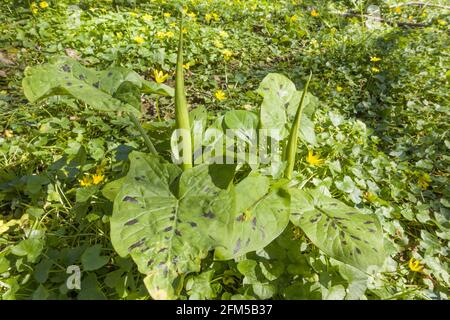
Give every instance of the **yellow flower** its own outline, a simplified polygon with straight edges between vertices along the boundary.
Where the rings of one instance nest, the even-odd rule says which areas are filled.
[[[310,165],[317,166],[318,166],[322,164],[324,160],[322,159],[320,159],[319,155],[314,155],[312,150],[309,150],[308,153],[308,157],[307,155],[306,160]]]
[[[185,34],[187,33],[187,28],[182,28],[182,33]]]
[[[422,272],[424,267],[420,265],[420,261],[416,260],[413,258],[412,257],[409,261],[408,265],[411,271],[416,272]]]
[[[205,15],[205,19],[208,24],[213,20],[218,21],[219,19],[219,15],[215,13],[208,13]]]
[[[371,68],[372,72],[377,73],[381,72],[379,71],[381,70],[375,67],[373,67]]]
[[[395,13],[400,14],[401,12],[401,8],[399,7],[395,7],[394,10]]]
[[[222,42],[218,40],[216,40],[215,39],[214,44],[217,48],[223,48],[224,46]]]
[[[102,174],[96,174],[92,176],[92,183],[95,185],[100,184],[105,178],[106,177]]]
[[[225,94],[222,90],[219,90],[215,92],[214,95],[217,100],[222,101],[226,99],[226,95]]]
[[[45,9],[50,5],[45,1],[41,1],[39,4],[40,8]]]
[[[408,15],[408,20],[410,20],[410,21],[414,19],[414,18],[411,14],[409,17]]]
[[[154,18],[150,15],[148,14],[146,14],[142,16],[142,19],[145,21],[150,21]]]
[[[158,31],[156,35],[156,37],[160,39],[164,39],[166,35],[166,33],[162,31]]]
[[[370,61],[372,62],[376,62],[381,61],[381,58],[374,56],[372,57],[370,57]]]
[[[423,189],[427,189],[429,185],[430,182],[432,181],[428,174],[424,173],[423,175],[418,178],[418,185]]]
[[[166,81],[168,77],[168,74],[164,74],[164,72],[162,71],[154,70],[154,78],[157,83],[162,83]]]
[[[205,19],[208,24],[210,23],[213,17],[212,14],[207,13],[205,16]]]
[[[135,38],[134,36],[134,41],[139,44],[141,44],[145,42],[145,39],[144,38],[140,36],[136,36]]]
[[[291,23],[293,23],[297,21],[298,20],[298,16],[296,15],[292,15],[294,16],[291,16],[289,20],[290,20]]]
[[[81,180],[79,180],[80,185],[83,187],[87,187],[92,185],[92,181],[90,177],[91,176],[86,176]]]
[[[128,13],[131,15],[129,16],[136,17],[137,15],[137,13],[133,12]]]
[[[184,69],[189,70],[189,69],[191,65],[191,63],[189,62],[187,63],[182,65]]]
[[[36,4],[34,3],[32,3],[31,6],[31,11],[33,14],[37,14],[38,12],[38,8]]]
[[[224,57],[225,60],[229,60],[232,57],[233,53],[233,52],[227,49],[226,49],[222,51],[222,53]]]
[[[318,17],[319,15],[318,10],[317,12],[314,8],[311,12],[311,16],[314,17]]]
[[[168,17],[167,18],[171,17],[171,14],[167,12],[165,14],[164,12],[164,17]]]
[[[123,33],[122,32],[118,32],[117,31],[116,36],[119,40],[123,38]]]
[[[11,130],[6,129],[4,132],[4,137],[7,138],[12,138],[13,136],[13,131]]]
[[[336,89],[338,92],[342,92],[343,91],[343,87],[342,87],[338,85],[337,84]]]
[[[192,12],[188,13],[187,12],[187,17],[188,15],[191,19],[195,19],[196,18],[196,14]]]
[[[165,33],[165,36],[169,38],[170,38],[174,37],[174,33],[171,31],[169,31]]]
[[[225,31],[219,31],[219,36],[223,37],[224,38],[228,38],[229,36],[229,34]]]
[[[437,21],[439,25],[443,26],[447,25],[447,21],[439,19]]]

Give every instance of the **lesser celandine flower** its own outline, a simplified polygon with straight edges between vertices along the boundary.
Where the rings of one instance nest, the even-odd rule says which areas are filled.
[[[218,40],[216,40],[215,39],[214,44],[217,48],[223,48],[224,46],[222,42]]]
[[[314,8],[311,12],[311,16],[314,17],[318,17],[319,15],[318,10],[317,12]]]
[[[338,85],[337,84],[336,89],[338,92],[342,92],[343,91],[343,87],[342,87]]]
[[[219,19],[219,15],[215,13],[208,13],[205,15],[205,19],[207,23],[209,23],[213,20],[218,21]]]
[[[92,182],[90,177],[88,176],[84,176],[82,180],[79,180],[80,185],[83,187],[87,187],[92,185]]]
[[[222,51],[222,53],[224,57],[225,60],[229,60],[232,57],[233,53],[233,52],[227,49],[226,49]]]
[[[380,71],[380,69],[376,67],[373,67],[371,68],[372,72],[377,73],[381,72]]]
[[[225,94],[222,90],[219,90],[215,92],[214,95],[217,100],[222,101],[226,99],[226,95]]]
[[[104,169],[103,167],[98,167],[95,174],[92,174],[84,176],[83,179],[79,180],[80,185],[83,187],[88,187],[93,185],[97,185],[104,181],[105,180]]]
[[[4,132],[4,137],[7,138],[12,138],[13,136],[13,131],[11,130],[6,129]]]
[[[139,44],[141,44],[145,42],[145,39],[144,38],[140,36],[136,36],[135,38],[134,36],[134,41]]]
[[[168,74],[164,74],[164,71],[154,70],[154,78],[157,83],[162,83],[166,81],[168,77]]]
[[[142,19],[145,21],[150,21],[154,18],[150,15],[148,14],[146,14],[142,16]]]
[[[161,31],[159,31],[156,33],[156,37],[159,39],[164,39],[166,35],[165,32]]]
[[[422,272],[424,267],[420,265],[420,261],[416,260],[413,258],[411,258],[408,263],[408,265],[411,271],[416,272]]]
[[[308,153],[308,157],[307,155],[306,160],[310,165],[317,166],[318,166],[322,164],[324,160],[322,159],[320,159],[319,155],[314,155],[312,150],[309,150]]]
[[[394,12],[398,14],[401,13],[401,8],[398,6],[394,8]]]
[[[163,14],[165,18],[166,16],[167,18],[172,16],[171,15],[171,14],[167,12]]]
[[[39,4],[40,8],[45,9],[50,6],[49,5],[46,1],[41,1]]]
[[[32,3],[31,6],[31,11],[33,14],[37,14],[38,12],[38,8],[36,4],[34,3]]]
[[[105,178],[106,177],[102,174],[96,174],[92,176],[92,182],[95,186],[96,185],[102,182]]]
[[[372,62],[376,62],[381,61],[381,58],[374,56],[370,58],[371,63]]]

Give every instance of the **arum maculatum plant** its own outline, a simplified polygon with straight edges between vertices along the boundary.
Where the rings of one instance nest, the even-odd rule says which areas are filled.
[[[28,69],[23,84],[26,96],[32,102],[54,95],[69,95],[98,110],[107,111],[126,112],[138,127],[150,152],[133,151],[129,155],[130,166],[127,175],[106,185],[103,190],[104,196],[114,203],[111,220],[111,240],[114,248],[121,257],[131,256],[141,273],[145,274],[144,282],[153,299],[177,299],[183,289],[185,275],[201,271],[201,262],[211,253],[215,260],[239,259],[250,252],[260,250],[277,238],[290,223],[300,227],[311,242],[332,258],[365,272],[369,267],[382,265],[385,257],[380,224],[377,219],[324,194],[319,189],[301,189],[302,183],[296,180],[296,157],[299,140],[315,146],[316,140],[312,118],[318,100],[307,91],[311,75],[303,90],[298,90],[290,80],[281,74],[268,74],[257,89],[264,99],[258,113],[244,110],[232,110],[210,120],[204,107],[188,111],[183,80],[183,35],[180,29],[175,91],[176,123],[157,123],[153,127],[182,130],[188,133],[181,136],[182,164],[175,164],[165,157],[170,135],[160,134],[159,139],[166,140],[157,153],[147,133],[138,123],[141,93],[173,94],[171,88],[146,81],[133,72],[117,67],[100,72],[91,70],[68,58],[60,58],[49,64]],[[254,139],[247,134],[251,130],[268,130],[268,140],[278,141],[282,148],[268,147],[266,155],[272,165],[261,162],[257,165],[199,162],[198,150],[203,150],[201,160],[215,159],[215,154],[205,152],[215,148],[228,129],[234,129],[239,143],[261,145],[261,139]],[[200,128],[200,143],[192,143],[199,134],[194,128]]]

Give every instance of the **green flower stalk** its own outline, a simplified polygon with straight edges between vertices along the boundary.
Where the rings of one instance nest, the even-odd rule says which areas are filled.
[[[299,129],[301,124],[301,120],[304,108],[304,101],[312,76],[311,72],[302,94],[301,99],[298,106],[294,121],[288,140],[287,147],[285,155],[285,160],[287,161],[287,165],[285,171],[285,177],[288,179],[292,179],[292,175],[295,163],[296,153],[297,149],[298,137]]]
[[[182,165],[183,171],[192,167],[192,141],[190,133],[190,126],[187,101],[185,93],[183,63],[183,27],[182,16],[181,14],[180,27],[179,43],[177,60],[176,71],[175,96],[175,106],[176,126],[180,133],[182,140]]]

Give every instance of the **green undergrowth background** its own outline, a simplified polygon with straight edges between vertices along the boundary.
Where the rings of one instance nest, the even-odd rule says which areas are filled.
[[[362,277],[348,271],[314,247],[298,228],[290,227],[266,249],[236,261],[218,262],[207,259],[201,272],[185,278],[183,297],[196,299],[447,299],[450,285],[448,252],[450,236],[449,165],[449,10],[437,7],[397,6],[395,1],[222,1],[192,0],[182,2],[187,11],[185,50],[187,99],[191,107],[205,106],[211,113],[234,109],[254,109],[262,102],[255,90],[268,72],[284,73],[301,89],[311,70],[314,74],[309,91],[320,99],[315,120],[316,145],[303,145],[299,151],[297,168],[307,187],[316,187],[367,213],[375,213],[383,224],[389,256],[382,271]],[[103,183],[123,175],[128,169],[127,155],[132,149],[142,150],[141,139],[125,117],[94,112],[82,104],[66,98],[55,98],[37,105],[28,104],[20,88],[25,66],[43,63],[56,55],[70,55],[88,66],[102,69],[112,64],[130,67],[149,80],[156,69],[169,75],[165,83],[173,86],[176,60],[177,8],[181,1],[47,1],[47,7],[40,2],[0,0],[0,216],[0,298],[5,299],[149,299],[140,274],[130,259],[119,258],[110,245],[109,220],[112,205],[99,191]],[[156,102],[163,120],[174,119],[174,102],[170,99],[145,96],[142,101],[145,109],[144,128],[155,130]],[[379,5],[383,18],[392,23],[368,29],[363,14],[369,4]],[[66,268],[78,264],[82,270],[81,290],[68,290]],[[319,155],[325,164],[315,167],[306,162],[308,149]],[[96,174],[104,177],[100,183],[85,187],[80,184],[84,177]],[[423,272],[415,272],[407,265],[412,257],[424,267]],[[226,95],[223,100],[214,96],[220,89]],[[395,26],[399,22],[411,23],[411,27]],[[341,14],[352,12],[349,18]]]

